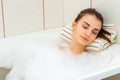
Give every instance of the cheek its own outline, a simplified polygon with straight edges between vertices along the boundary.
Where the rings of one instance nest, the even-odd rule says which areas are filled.
[[[82,34],[83,34],[84,31],[83,30],[81,26],[80,26],[76,28],[76,34],[79,34],[77,35]]]
[[[74,34],[78,36],[80,33],[80,32],[78,28],[77,27],[74,31]]]

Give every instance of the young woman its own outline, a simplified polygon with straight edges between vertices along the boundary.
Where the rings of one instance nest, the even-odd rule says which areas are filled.
[[[111,35],[101,27],[103,27],[103,18],[101,14],[94,9],[93,8],[89,8],[87,9],[86,9],[80,12],[72,24],[73,31],[72,40],[69,47],[70,51],[75,55],[79,55],[83,52],[85,51],[86,46],[90,44],[98,37],[99,37],[103,38],[109,42],[111,41],[104,35],[106,34]]]
[[[111,60],[108,54],[106,58],[106,56],[97,54],[89,54],[89,53],[85,51],[86,46],[92,43],[97,37],[101,37],[105,39],[110,42],[109,39],[103,34],[110,34],[108,33],[102,29],[103,23],[103,19],[102,15],[95,10],[96,9],[89,8],[80,12],[72,24],[72,27],[74,31],[72,38],[72,40],[69,46],[69,47],[62,49],[62,50],[55,46],[47,46],[47,47],[41,44],[33,43],[35,44],[29,43],[24,45],[16,50],[15,54],[19,58],[15,58],[14,66],[6,78],[6,80],[48,80],[77,80],[77,78],[87,73],[87,74],[93,72],[96,68],[96,70],[105,66]]]

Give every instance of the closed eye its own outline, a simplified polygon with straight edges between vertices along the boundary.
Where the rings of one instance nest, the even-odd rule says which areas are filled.
[[[91,32],[96,35],[98,34],[98,31],[94,30]]]
[[[83,22],[82,26],[84,29],[88,29],[90,26],[87,22]]]
[[[100,30],[95,28],[92,32],[94,33],[92,34],[98,34]]]
[[[85,29],[88,29],[88,27],[83,25],[84,30]]]
[[[92,33],[96,35],[97,34],[99,33],[93,31]]]

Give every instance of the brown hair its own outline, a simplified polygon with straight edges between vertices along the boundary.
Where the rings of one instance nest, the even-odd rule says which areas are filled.
[[[88,8],[83,10],[77,15],[76,19],[75,17],[75,22],[78,22],[84,15],[88,14],[96,16],[97,19],[101,22],[102,26],[101,30],[100,31],[97,36],[98,37],[102,38],[106,40],[110,43],[112,42],[109,40],[110,39],[106,37],[105,34],[110,35],[110,33],[103,29],[103,24],[104,20],[101,14],[97,11],[95,10],[97,9],[92,8]]]

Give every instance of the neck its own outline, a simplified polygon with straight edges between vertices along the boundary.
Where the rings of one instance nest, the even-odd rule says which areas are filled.
[[[76,44],[73,40],[70,45],[70,49],[73,54],[77,56],[78,55],[79,55],[83,52],[85,51],[86,46],[85,45],[81,45],[77,43]]]

